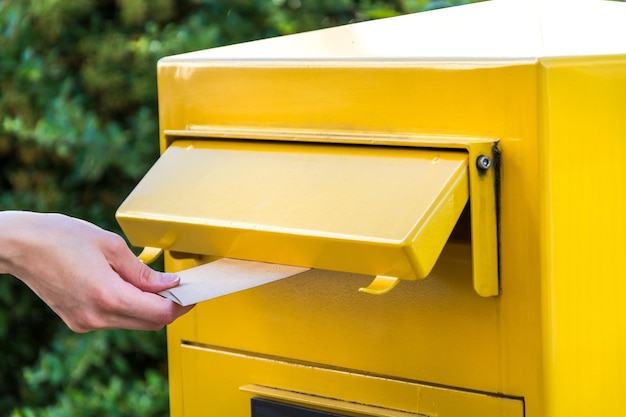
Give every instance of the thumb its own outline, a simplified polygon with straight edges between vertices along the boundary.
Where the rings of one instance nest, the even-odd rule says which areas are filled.
[[[127,277],[121,277],[131,283],[141,290],[148,292],[157,293],[164,290],[178,286],[180,282],[180,278],[177,274],[160,272],[152,269],[146,265],[140,262],[139,264],[137,273]]]
[[[109,263],[118,275],[124,280],[130,283],[142,291],[156,293],[179,285],[180,279],[177,274],[168,273],[164,273],[154,270],[142,262],[134,255],[127,246],[120,250],[116,251],[109,255]]]

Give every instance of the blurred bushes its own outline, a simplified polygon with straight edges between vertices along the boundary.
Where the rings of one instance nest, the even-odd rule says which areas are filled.
[[[2,0],[0,8],[0,210],[12,209],[61,212],[89,220],[111,230],[119,231],[114,220],[115,209],[158,156],[156,62],[162,56],[347,23],[469,2],[465,1],[390,0],[60,0]],[[17,280],[0,276],[0,415],[27,416],[162,416],[168,414],[164,332],[103,331],[84,335],[73,335],[44,304]],[[55,236],[40,236],[53,244]]]

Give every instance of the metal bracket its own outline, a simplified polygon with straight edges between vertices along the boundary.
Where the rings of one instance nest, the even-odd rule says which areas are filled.
[[[400,280],[399,278],[379,275],[366,287],[359,288],[359,291],[369,294],[376,295],[380,295],[385,294],[391,291],[398,284]]]

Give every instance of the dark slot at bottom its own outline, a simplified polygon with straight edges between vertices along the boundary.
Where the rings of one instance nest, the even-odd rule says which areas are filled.
[[[252,398],[251,403],[252,417],[346,417],[341,415],[337,414],[320,411],[282,403],[258,398]]]

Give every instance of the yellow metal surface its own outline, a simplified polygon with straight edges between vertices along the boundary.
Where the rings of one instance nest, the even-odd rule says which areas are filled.
[[[209,382],[192,386],[187,385],[187,394],[184,406],[184,415],[195,415],[197,410],[210,410],[216,415],[249,415],[249,397],[254,396],[278,399],[290,403],[333,412],[349,416],[363,416],[368,415],[398,417],[419,416],[458,417],[523,417],[523,402],[519,399],[432,386],[410,381],[396,381],[377,375],[364,375],[344,369],[331,369],[304,363],[295,363],[276,358],[269,358],[241,352],[186,345],[181,348],[185,381],[197,381],[207,374],[220,375]],[[239,381],[249,381],[242,386],[237,385]]]
[[[363,287],[359,288],[359,291],[370,294],[375,295],[379,295],[387,293],[397,286],[399,279],[395,277],[391,277],[379,275],[377,275],[371,283],[367,287]]]
[[[118,210],[117,218],[135,245],[155,245],[167,249],[290,264],[375,275],[395,273],[401,279],[424,278],[430,271],[459,214],[465,198],[454,192],[466,183],[465,179],[433,176],[435,165],[440,164],[440,155],[461,156],[447,151],[460,150],[469,157],[468,171],[471,213],[473,274],[474,289],[482,296],[495,296],[499,290],[496,197],[499,154],[496,141],[478,138],[401,135],[353,134],[329,131],[309,132],[301,130],[235,129],[214,127],[195,131],[166,131],[168,147],[174,144]],[[420,188],[420,194],[408,193],[400,180],[399,170],[404,169],[404,177],[408,169],[399,165],[392,169],[384,163],[391,155],[389,147],[407,149],[393,151],[415,156],[422,152],[413,148],[439,149],[441,153],[424,157],[432,162],[419,161],[423,169],[418,172],[418,162],[410,163],[412,175],[420,176],[410,182]],[[329,219],[336,224],[312,225],[316,214],[338,211],[333,207],[338,202],[342,203],[340,210],[348,216],[361,205],[368,208],[355,224],[336,214]],[[319,158],[338,158],[338,154],[357,159],[367,177],[346,181],[345,170],[359,176],[354,164],[337,164],[329,171],[327,163],[318,164]],[[388,215],[392,210],[409,215],[393,243],[388,237],[375,241],[380,234],[393,232],[388,222],[401,225],[398,219]],[[302,149],[300,156],[270,160],[277,147],[289,154],[291,149]],[[236,163],[228,163],[222,154],[208,154],[201,149],[223,146],[222,152],[235,159]],[[321,156],[319,144],[332,144],[333,156]],[[254,164],[270,164],[269,177],[263,180],[255,173],[269,171],[262,166],[254,168]],[[173,201],[160,196],[176,192],[187,200],[183,203],[180,199]],[[389,254],[393,250],[403,258],[404,271]],[[257,144],[260,158],[254,149],[235,149],[250,146],[249,140],[265,141]],[[315,200],[304,194],[312,191],[303,185],[313,182]],[[486,157],[491,166],[478,168],[477,160]],[[319,178],[312,178],[315,163],[323,171]],[[375,162],[356,154],[359,149],[373,156]],[[219,177],[205,186],[196,179]],[[274,252],[272,246],[291,247],[290,251]],[[350,233],[335,232],[353,224],[352,238]],[[289,226],[306,218],[306,228]],[[253,193],[243,190],[241,182],[255,188]],[[392,200],[398,203],[401,195],[411,204],[392,204]],[[237,204],[236,210],[225,206],[224,200]],[[341,191],[335,178],[340,176],[345,193]],[[265,243],[252,242],[252,232]],[[426,210],[420,219],[420,211],[417,198]],[[301,164],[303,155],[312,160],[307,165]],[[348,199],[358,190],[362,191],[356,200]],[[173,149],[188,147],[172,157]],[[246,165],[248,172],[236,171],[242,164]],[[304,147],[295,147],[293,142],[310,144]],[[241,163],[244,158],[255,159],[253,163]],[[281,208],[269,208],[269,200]],[[242,195],[253,199],[244,204]],[[259,182],[267,184],[269,188],[257,187]],[[340,145],[368,145],[361,148]],[[383,181],[391,181],[396,187],[390,187]],[[244,180],[246,175],[255,177],[251,181]],[[244,145],[232,139],[245,139]],[[303,200],[309,203],[305,206],[296,203]],[[286,171],[288,175],[276,174],[279,170]],[[211,165],[216,157],[221,164]],[[217,206],[220,218],[214,218]],[[328,260],[321,253],[331,254]],[[273,216],[268,226],[267,216]],[[440,194],[427,197],[430,192]],[[257,210],[259,203],[265,210]],[[373,186],[383,187],[378,192]],[[293,177],[299,171],[300,179]],[[339,243],[345,246],[338,251]]]
[[[400,147],[415,147],[429,149],[465,150],[469,158],[468,168],[470,193],[474,196],[470,199],[471,213],[473,274],[474,289],[482,296],[496,296],[499,291],[497,205],[496,201],[499,185],[497,179],[499,175],[499,158],[498,141],[493,139],[453,136],[436,136],[390,133],[380,134],[368,132],[353,133],[344,131],[293,129],[267,129],[234,128],[219,126],[204,126],[182,131],[164,130],[166,148],[175,141],[195,138],[199,140],[216,139],[249,139],[267,141],[273,141],[391,146]],[[490,168],[479,167],[478,159],[488,157]],[[428,240],[428,246],[435,246]]]
[[[408,147],[429,137],[432,149],[449,149],[450,138],[498,138],[501,157],[498,200],[498,240],[476,240],[476,235],[496,232],[492,223],[481,224],[484,201],[475,209],[475,188],[493,184],[490,170],[483,177],[472,162],[493,148],[493,142],[462,149],[468,162],[471,232],[447,243],[427,280],[401,282],[385,297],[370,297],[353,290],[371,283],[371,276],[315,270],[294,278],[199,305],[168,328],[172,417],[218,416],[249,417],[249,393],[238,388],[258,384],[278,390],[283,397],[298,392],[307,398],[281,399],[307,405],[308,395],[423,415],[561,417],[620,415],[625,407],[626,336],[623,269],[626,250],[626,161],[624,102],[626,95],[625,4],[607,1],[545,2],[495,0],[474,5],[169,58],[159,64],[159,95],[162,151],[181,138],[229,138],[304,142],[354,143],[355,136],[367,139],[377,146]],[[501,276],[498,297],[477,297],[471,285],[482,288],[476,255],[493,253]],[[184,269],[206,260],[191,248],[186,253],[166,253],[167,270]],[[165,236],[162,245],[172,244],[176,236]],[[495,243],[499,250],[484,250]]]
[[[500,240],[501,295],[497,298],[481,298],[472,289],[472,245],[447,246],[428,280],[401,283],[385,297],[369,297],[353,290],[369,284],[371,277],[315,272],[287,282],[280,282],[240,295],[201,304],[169,328],[171,399],[173,417],[208,415],[245,416],[244,404],[225,411],[226,407],[196,408],[186,398],[188,384],[207,384],[216,381],[207,375],[187,374],[189,363],[181,361],[181,341],[194,341],[213,346],[232,348],[387,375],[389,379],[424,381],[463,389],[525,397],[523,409],[536,415],[541,406],[540,365],[541,340],[532,336],[540,327],[537,272],[536,217],[528,213],[536,199],[536,68],[534,62],[499,65],[411,64],[391,68],[375,63],[358,62],[345,68],[320,65],[298,68],[232,67],[222,64],[202,69],[195,63],[182,70],[169,65],[159,68],[161,127],[165,130],[187,130],[201,134],[204,126],[225,125],[234,128],[282,127],[286,129],[406,135],[408,144],[418,136],[433,135],[435,148],[452,136],[499,138],[502,151],[502,201]],[[442,394],[442,401],[461,413],[463,404]],[[238,84],[246,94],[226,92]],[[178,260],[167,263],[169,270],[179,269]],[[393,398],[393,392],[382,391],[381,398]],[[236,370],[214,370],[215,375]],[[328,91],[333,91],[333,103],[329,103]],[[369,404],[380,404],[380,397],[376,397]],[[237,381],[234,389],[250,381]],[[530,203],[520,204],[520,194]]]
[[[204,141],[175,141],[117,211],[118,221],[134,245],[160,247],[170,250],[375,275],[383,275],[406,279],[423,279],[429,274],[468,200],[469,188],[467,154],[463,152],[393,147],[206,140]]]
[[[163,249],[159,248],[145,247],[142,251],[138,256],[139,260],[148,265],[152,263],[158,259],[163,253]]]
[[[541,135],[551,140],[542,142],[540,155],[541,251],[543,334],[543,358],[546,382],[546,415],[559,416],[594,415],[616,415],[622,413],[626,404],[626,302],[626,283],[622,277],[626,267],[626,123],[624,109],[626,98],[626,55],[602,57],[542,60],[540,69],[542,86],[545,92],[542,103],[544,118]]]
[[[354,290],[370,283],[372,277],[326,271],[312,270],[292,278],[230,296],[197,305],[190,314],[177,321],[168,331],[171,353],[178,352],[182,343],[196,343],[221,349],[234,349],[269,356],[275,356],[338,368],[346,368],[384,375],[389,379],[429,381],[448,386],[479,390],[492,393],[499,393],[499,371],[497,297],[478,297],[472,287],[471,245],[459,243],[447,245],[429,280],[400,282],[394,290],[384,296],[373,297]],[[168,258],[167,269],[174,270],[190,266]],[[170,374],[174,378],[183,378],[175,374],[183,371],[179,365],[172,364]],[[184,394],[184,390],[173,390],[176,396]],[[260,381],[239,381],[242,385]],[[184,401],[181,397],[172,402]]]

